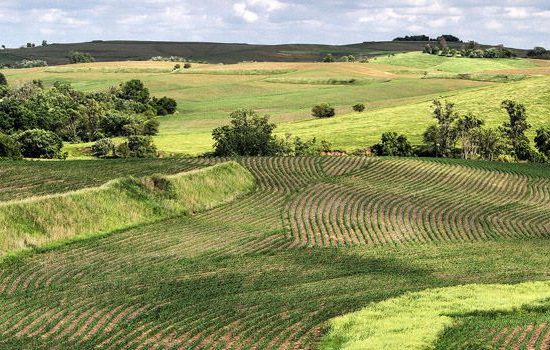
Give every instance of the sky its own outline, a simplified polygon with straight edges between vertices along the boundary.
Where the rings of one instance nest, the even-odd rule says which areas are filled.
[[[138,0],[124,1],[102,0],[0,0],[0,43],[10,47],[18,47],[28,42],[40,43],[43,39],[51,43],[81,42],[95,40],[146,40],[232,42],[262,44],[305,43],[334,44],[347,44],[368,41],[390,40],[394,37],[415,34],[426,34],[434,37],[440,34],[454,34],[464,40],[474,40],[486,44],[503,44],[510,47],[529,48],[536,46],[550,47],[550,0],[378,0],[374,1],[348,0],[239,0],[235,1],[217,0]]]

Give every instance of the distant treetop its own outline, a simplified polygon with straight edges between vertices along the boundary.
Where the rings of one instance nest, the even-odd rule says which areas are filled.
[[[453,35],[448,34],[444,34],[437,38],[438,39],[430,38],[429,36],[425,35],[415,35],[395,38],[393,41],[436,41],[440,39],[440,38],[444,38],[447,42],[462,42],[459,38]]]

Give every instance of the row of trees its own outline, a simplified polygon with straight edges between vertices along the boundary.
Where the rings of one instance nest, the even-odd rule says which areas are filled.
[[[429,36],[425,35],[414,35],[394,38],[393,41],[437,41],[441,39],[442,38],[446,40],[448,42],[462,42],[459,38],[453,35],[447,34],[443,34],[445,35],[442,35],[436,39],[430,38]]]
[[[409,156],[460,157],[466,159],[481,159],[490,160],[546,162],[550,159],[550,128],[542,127],[536,131],[535,143],[536,149],[532,148],[526,133],[531,127],[527,120],[526,109],[522,104],[509,100],[503,101],[502,106],[508,115],[508,121],[497,128],[484,128],[485,121],[471,114],[460,116],[455,110],[454,104],[437,100],[433,104],[434,108],[433,116],[437,123],[427,128],[423,135],[424,144],[416,148],[412,147],[405,135],[399,135],[393,131],[383,134],[380,142],[372,147],[373,154],[384,156]]]
[[[51,88],[45,88],[41,81],[34,81],[15,88],[8,86],[4,75],[0,76],[0,99],[0,131],[3,135],[3,140],[10,138],[19,145],[23,157],[50,158],[58,158],[63,156],[60,152],[26,152],[23,143],[34,143],[39,147],[43,145],[57,149],[57,145],[66,142],[88,142],[115,137],[150,136],[158,133],[159,123],[158,116],[175,113],[177,106],[176,101],[167,97],[157,98],[151,97],[149,91],[140,80],[132,80],[121,84],[106,91],[85,93],[73,89],[69,83],[55,82]],[[0,157],[9,157],[11,152],[0,153]]]
[[[482,49],[475,41],[471,41],[464,45],[462,49],[459,50],[448,47],[447,42],[444,38],[440,38],[437,44],[427,44],[422,52],[429,54],[450,57],[459,56],[469,58],[511,58],[516,56],[514,52],[511,50],[502,46],[492,47],[493,48]]]

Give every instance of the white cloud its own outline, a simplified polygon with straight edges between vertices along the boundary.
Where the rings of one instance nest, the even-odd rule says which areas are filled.
[[[256,13],[248,9],[248,7],[246,3],[237,3],[233,5],[233,10],[236,16],[240,17],[245,21],[249,23],[253,23],[257,21],[259,17]]]

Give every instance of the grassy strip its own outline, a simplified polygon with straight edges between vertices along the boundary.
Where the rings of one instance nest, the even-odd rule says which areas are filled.
[[[425,79],[451,79],[470,80],[474,81],[495,82],[502,83],[518,81],[523,80],[528,78],[529,76],[525,74],[477,74],[461,73],[457,74],[449,73],[428,73],[422,77]]]
[[[453,323],[452,314],[480,311],[509,311],[550,297],[550,281],[543,282],[530,282],[514,285],[477,285],[477,284],[435,289],[414,293],[409,293],[397,298],[387,300],[370,306],[360,311],[339,317],[330,321],[331,329],[321,342],[320,349],[324,350],[335,349],[344,349],[348,350],[357,349],[424,349],[432,347],[444,329]]]
[[[97,232],[106,232],[131,226],[135,224],[154,221],[174,215],[185,214],[207,209],[228,201],[243,193],[250,191],[254,185],[253,176],[245,169],[233,161],[201,170],[167,176],[154,176],[137,179],[132,177],[114,180],[100,187],[81,190],[64,194],[33,198],[21,201],[4,202],[0,206],[0,254],[12,250],[30,248],[62,239]]]
[[[218,75],[274,75],[291,73],[297,71],[296,69],[252,69],[230,70],[200,69],[192,70],[179,70],[174,73],[179,74],[195,74]]]
[[[366,78],[368,79],[348,78],[268,78],[263,81],[272,83],[291,84],[321,85],[364,85],[375,81],[374,79]]]

